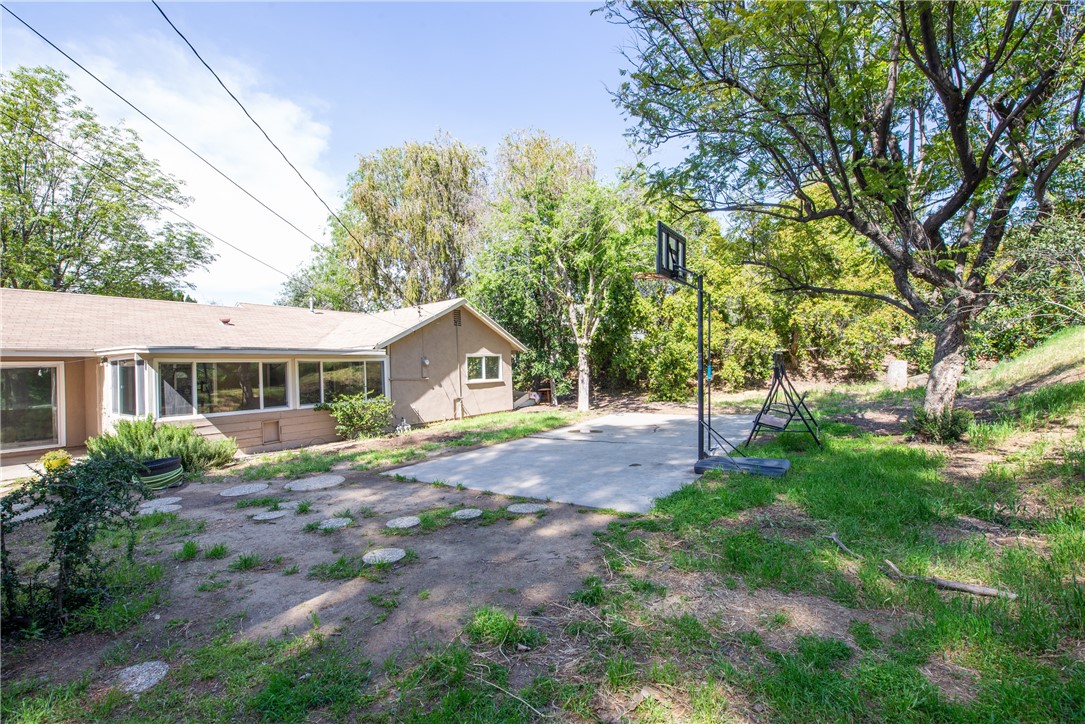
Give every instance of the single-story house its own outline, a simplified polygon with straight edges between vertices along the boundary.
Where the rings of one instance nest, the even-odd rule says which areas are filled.
[[[0,458],[85,444],[86,439],[109,429],[120,419],[150,416],[164,423],[193,424],[205,436],[235,438],[242,450],[257,451],[335,440],[334,419],[313,406],[344,393],[384,394],[395,402],[396,422],[424,423],[513,409],[511,357],[526,348],[491,318],[460,299],[377,313],[353,313],[246,303],[230,306],[9,289],[0,292]]]

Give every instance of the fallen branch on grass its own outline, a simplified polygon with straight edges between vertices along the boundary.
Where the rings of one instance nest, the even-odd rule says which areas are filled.
[[[837,533],[833,532],[832,534],[824,537],[835,543],[841,550],[850,555],[861,560],[864,560],[864,556],[853,551],[844,544],[838,537]]]
[[[928,583],[940,589],[963,592],[981,596],[1005,598],[1011,600],[1018,598],[1015,593],[985,586],[964,583],[935,577],[923,577],[903,574],[892,562],[887,559],[883,562],[888,566],[889,570],[882,569],[889,578],[896,580],[907,580]]]

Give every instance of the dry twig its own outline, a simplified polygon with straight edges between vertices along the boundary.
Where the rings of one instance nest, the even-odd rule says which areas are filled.
[[[839,538],[836,532],[831,533],[833,534],[824,537],[832,541],[844,552],[860,560],[864,560],[864,556],[853,551],[844,544]]]
[[[923,577],[903,574],[892,562],[887,559],[883,562],[888,566],[889,570],[882,569],[889,578],[896,580],[908,580],[928,583],[940,589],[969,593],[974,595],[1005,598],[1009,600],[1014,600],[1018,597],[1015,593],[985,586],[965,583],[934,577]]]

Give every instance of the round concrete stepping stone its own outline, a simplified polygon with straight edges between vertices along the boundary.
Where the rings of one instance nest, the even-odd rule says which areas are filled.
[[[304,492],[324,489],[334,487],[342,484],[345,480],[344,476],[336,475],[319,475],[313,477],[297,480],[289,483],[284,486],[285,490],[295,492]]]
[[[479,509],[469,508],[465,508],[451,513],[450,517],[459,520],[470,520],[482,516],[483,511]]]
[[[125,692],[138,694],[146,691],[161,681],[169,670],[169,665],[162,661],[150,661],[123,669],[118,675],[119,688]]]
[[[507,511],[514,514],[533,514],[548,510],[547,505],[537,504],[530,504],[525,503],[521,504],[516,504],[508,506]]]
[[[343,517],[338,517],[321,521],[318,527],[322,530],[334,530],[345,527],[351,524],[351,519]]]
[[[397,562],[405,557],[406,553],[403,549],[395,548],[384,548],[370,551],[363,556],[363,562],[367,564],[392,563]]]
[[[16,523],[34,519],[43,516],[48,512],[48,508],[34,508],[21,513],[11,518],[10,522]]]
[[[141,508],[158,507],[166,505],[171,505],[179,503],[182,501],[182,497],[173,496],[167,497],[153,499],[146,501],[140,505]]]
[[[266,490],[270,486],[266,483],[251,483],[232,487],[222,491],[219,495],[223,497],[235,497],[249,495]]]
[[[302,501],[298,500],[293,501],[289,501],[281,503],[279,505],[280,510],[291,511],[296,510]],[[310,507],[310,512],[312,509]]]
[[[256,514],[251,517],[253,521],[261,522],[275,520],[286,516],[288,512],[279,510],[281,511],[267,511]]]
[[[183,506],[174,504],[175,505],[169,505],[150,507],[140,508],[137,513],[142,516],[148,516],[157,513],[168,513],[180,511]]]
[[[408,529],[418,526],[421,522],[419,517],[415,516],[405,516],[392,519],[385,524],[387,528],[398,529]]]

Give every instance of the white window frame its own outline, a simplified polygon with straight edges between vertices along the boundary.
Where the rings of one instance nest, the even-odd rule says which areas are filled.
[[[106,365],[109,382],[109,396],[107,412],[111,419],[137,419],[153,413],[150,412],[151,406],[148,391],[147,371],[149,366],[146,360],[139,357],[126,357],[111,358]],[[135,386],[135,410],[133,414],[124,413],[119,411],[119,371],[127,362],[131,362],[134,369],[133,376],[133,382]],[[157,412],[157,395],[154,395],[154,408]]]
[[[181,358],[163,358],[154,361],[154,411],[157,419],[172,420],[179,420],[203,418],[211,418],[230,415],[254,414],[292,409],[292,403],[294,399],[294,392],[292,379],[296,374],[290,359],[263,359],[213,358],[203,359]],[[197,381],[196,364],[229,363],[254,363],[258,365],[259,394],[260,407],[256,409],[203,413],[199,412],[199,391]],[[161,415],[161,379],[159,371],[161,364],[187,364],[191,366],[190,378],[192,382],[192,413],[183,415]],[[286,387],[285,404],[269,407],[264,405],[264,364],[285,364],[287,368],[285,383]]]
[[[467,359],[465,371],[468,384],[481,383],[504,382],[503,375],[504,366],[503,359],[503,355],[499,354],[479,353],[477,354],[469,354],[465,357]],[[478,358],[482,359],[482,369],[483,377],[477,378],[470,377],[470,366],[469,361],[473,358]],[[487,367],[486,358],[497,358],[498,374],[496,378],[485,377]]]
[[[368,364],[380,364],[382,368],[381,378],[382,382],[382,396],[387,398],[389,382],[388,375],[388,366],[386,358],[367,359],[333,359],[322,358],[318,359],[297,359],[295,365],[294,376],[296,395],[294,399],[298,409],[312,409],[325,402],[324,372],[323,367],[324,363],[357,362]],[[302,363],[318,365],[318,384],[320,395],[320,403],[300,403],[300,367]],[[367,393],[368,391],[368,369],[366,369],[365,374]]]
[[[67,445],[66,432],[65,362],[61,361],[40,362],[28,361],[18,361],[16,362],[0,362],[0,369],[15,368],[39,368],[50,367],[55,369],[56,383],[56,409],[57,443],[53,444],[9,448],[3,450],[4,455],[16,454],[31,451],[62,448]]]

